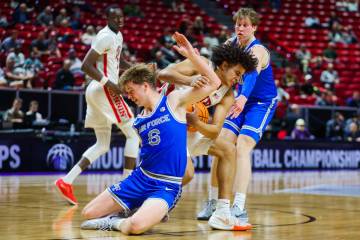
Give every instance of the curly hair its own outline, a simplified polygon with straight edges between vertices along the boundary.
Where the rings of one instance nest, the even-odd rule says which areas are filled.
[[[250,52],[246,52],[244,47],[232,46],[233,45],[223,44],[213,48],[213,54],[211,59],[212,61],[215,65],[215,67],[219,67],[223,62],[226,62],[231,66],[239,64],[244,68],[246,72],[249,72],[255,70],[257,66],[258,62],[257,58],[251,53]]]
[[[135,64],[135,65],[126,70],[121,76],[120,78],[119,85],[123,87],[126,83],[131,82],[135,83],[136,84],[142,84],[146,82],[153,88],[155,89],[155,75],[154,71],[144,64]]]

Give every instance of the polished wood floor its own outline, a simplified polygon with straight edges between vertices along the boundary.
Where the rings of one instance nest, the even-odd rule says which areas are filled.
[[[80,213],[85,204],[109,185],[117,181],[120,176],[116,174],[88,174],[82,175],[76,180],[75,190],[80,203],[78,207],[69,207],[58,196],[53,186],[53,181],[60,175],[12,176],[0,176],[0,239],[52,239],[157,239],[221,239],[239,239],[243,240],[254,239],[302,239],[306,240],[323,239],[360,239],[360,196],[348,196],[311,195],[307,194],[280,192],[285,189],[297,189],[315,186],[338,186],[342,187],[353,186],[360,187],[360,171],[340,171],[318,172],[258,172],[253,175],[247,206],[251,221],[255,226],[253,230],[245,232],[228,232],[211,230],[205,222],[195,220],[196,212],[200,209],[205,198],[209,174],[196,174],[195,178],[189,185],[184,188],[182,199],[172,213],[169,222],[160,224],[142,236],[125,236],[118,232],[90,231],[80,230],[81,217]]]

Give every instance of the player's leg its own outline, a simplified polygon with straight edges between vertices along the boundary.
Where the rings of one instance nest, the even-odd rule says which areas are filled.
[[[240,134],[237,141],[236,160],[236,172],[234,180],[233,190],[235,194],[234,195],[234,200],[232,210],[235,216],[239,218],[244,222],[248,222],[248,218],[247,213],[245,209],[245,205],[246,195],[247,189],[250,182],[252,172],[251,165],[251,152],[256,144],[254,139],[246,135]]]
[[[96,138],[96,143],[85,151],[82,156],[79,162],[69,171],[67,175],[59,179],[55,183],[57,189],[64,199],[66,199],[69,203],[73,204],[77,204],[77,201],[73,193],[73,189],[72,184],[73,182],[80,174],[83,171],[93,162],[100,156],[108,151],[110,146],[111,134],[111,127],[103,127],[101,128],[95,128],[94,130]]]
[[[120,218],[116,213],[123,212],[126,217],[131,211],[141,206],[146,198],[145,192],[146,192],[149,186],[138,176],[141,175],[140,170],[135,172],[125,179],[111,186],[104,192],[89,203],[83,210],[83,216],[88,219],[81,224],[81,229],[92,230],[102,229],[105,230],[113,230],[113,224],[116,224]]]
[[[130,217],[125,219],[119,220],[113,225],[113,229],[118,230],[127,235],[132,234],[139,234],[143,233],[157,224],[161,221],[168,211],[168,205],[165,200],[152,198],[145,201],[135,214]]]
[[[234,184],[234,199],[232,211],[235,216],[243,221],[248,221],[248,217],[245,208],[246,194],[248,186],[250,182],[252,172],[251,163],[251,153],[254,148],[271,120],[274,114],[276,106],[276,99],[272,102],[267,104],[257,104],[257,103],[249,105],[246,113],[244,122],[241,128],[237,143],[237,149],[236,172]]]
[[[216,208],[216,204],[218,199],[218,194],[219,190],[218,185],[218,177],[217,173],[218,169],[218,158],[215,156],[212,163],[211,170],[211,182],[209,188],[208,199],[205,203],[203,209],[198,213],[197,218],[199,220],[209,220],[209,219]],[[216,139],[223,139],[233,144],[234,145],[236,141],[236,137],[233,133],[227,129],[223,128],[220,133],[219,137]],[[214,144],[210,149],[213,149],[210,151],[215,151],[214,154],[219,154],[223,155],[222,151],[221,146],[216,146],[216,140]]]
[[[224,230],[246,230],[251,229],[251,225],[247,223],[243,223],[239,221],[231,214],[230,205],[230,199],[232,195],[233,183],[235,175],[236,155],[236,148],[234,142],[236,140],[237,136],[229,130],[225,129],[224,130],[229,136],[227,139],[219,138],[215,141],[213,146],[210,148],[209,153],[218,157],[217,173],[219,185],[219,198],[216,205],[216,210],[212,215],[209,220],[209,224],[212,228]]]
[[[115,201],[111,195],[108,190],[106,190],[103,192],[87,204],[82,211],[82,216],[86,219],[92,219],[99,218],[110,215],[111,214],[121,212],[125,210],[124,208]]]
[[[118,124],[118,126],[126,137],[126,140],[124,152],[124,167],[123,174],[124,178],[131,174],[131,173],[136,166],[136,160],[138,156],[139,150],[139,138],[134,128],[132,127],[134,119],[130,119],[132,120],[128,121],[124,124]]]
[[[217,157],[213,156],[212,162],[210,170],[210,183],[208,186],[208,198],[203,205],[203,207],[197,215],[197,220],[209,220],[209,219],[216,208],[216,204],[218,199],[218,191],[217,168],[217,164],[218,162]]]

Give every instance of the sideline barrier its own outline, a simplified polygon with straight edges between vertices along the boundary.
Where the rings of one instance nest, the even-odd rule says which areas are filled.
[[[95,138],[93,134],[81,134],[77,132],[54,132],[43,135],[44,133],[31,131],[4,133],[0,133],[0,173],[9,172],[68,171],[80,158],[82,153],[90,146],[95,143]],[[293,170],[316,169],[360,169],[360,143],[308,141],[262,141],[252,153],[252,166],[254,170]],[[118,171],[123,168],[123,154],[125,139],[123,135],[113,133],[110,151],[99,158],[90,166],[89,171],[100,171],[104,170],[109,171],[113,170]],[[194,159],[194,163],[196,170],[205,171],[209,171],[211,164],[211,157],[202,156]]]

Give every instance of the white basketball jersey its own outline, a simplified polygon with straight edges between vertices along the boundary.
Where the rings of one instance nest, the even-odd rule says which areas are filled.
[[[115,33],[107,26],[100,30],[91,44],[91,48],[95,50],[95,51],[102,56],[97,60],[96,64],[96,68],[112,81],[112,82],[117,84],[119,78],[120,58],[122,49],[123,41],[123,37],[121,32]]]
[[[223,98],[229,89],[229,87],[224,85],[221,85],[218,89],[213,92],[207,97],[200,101],[207,107],[209,107],[214,106],[220,102]]]

